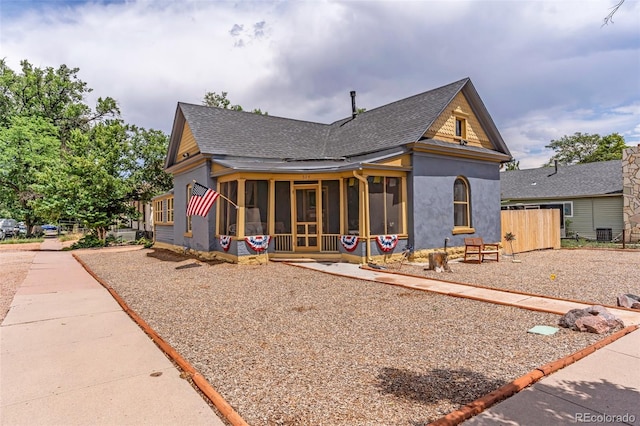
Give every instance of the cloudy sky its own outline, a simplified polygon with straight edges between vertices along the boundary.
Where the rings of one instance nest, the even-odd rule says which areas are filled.
[[[459,80],[469,76],[522,169],[542,166],[553,153],[543,147],[552,140],[577,132],[602,134],[621,133],[629,145],[640,144],[640,0],[626,0],[608,26],[601,24],[618,0],[392,1],[296,1],[130,0],[124,1],[0,0],[0,54],[16,72],[23,58],[39,67],[79,67],[79,77],[94,90],[89,101],[108,96],[116,98],[126,122],[170,133],[177,101],[200,104],[206,91],[227,92],[229,100],[247,109],[260,108],[271,115],[328,123],[350,115],[350,90],[357,90],[357,106],[369,109]]]

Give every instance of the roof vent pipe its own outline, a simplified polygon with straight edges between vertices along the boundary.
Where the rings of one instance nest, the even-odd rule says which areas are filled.
[[[352,91],[350,92],[352,107],[352,119],[355,119],[357,115],[356,103],[355,99],[356,95],[356,91]]]

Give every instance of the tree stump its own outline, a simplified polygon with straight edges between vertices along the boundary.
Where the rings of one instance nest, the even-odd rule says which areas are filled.
[[[444,272],[442,271],[452,272],[448,264],[448,256],[446,252],[432,252],[428,254],[429,265],[428,270],[434,270],[437,272]]]

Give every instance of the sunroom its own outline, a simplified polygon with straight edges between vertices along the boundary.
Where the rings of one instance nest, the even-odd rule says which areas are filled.
[[[273,164],[252,165],[253,172],[242,171],[242,164],[231,161],[215,161],[213,169],[218,191],[222,196],[216,204],[216,234],[220,242],[220,250],[229,260],[240,261],[242,256],[251,256],[262,250],[253,250],[250,238],[264,236],[269,240],[264,249],[270,258],[297,258],[310,256],[316,259],[348,260],[358,262],[376,255],[384,255],[384,242],[395,247],[399,241],[407,239],[407,166],[381,167],[371,163],[367,169],[356,163],[316,162],[312,164],[297,165],[280,163],[278,167]],[[297,173],[293,173],[292,167],[297,167]],[[256,168],[265,169],[256,173]]]

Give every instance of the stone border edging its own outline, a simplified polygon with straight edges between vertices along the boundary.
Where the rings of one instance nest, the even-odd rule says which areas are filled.
[[[207,381],[201,374],[152,328],[134,311],[125,302],[117,293],[117,292],[89,268],[87,264],[74,253],[71,253],[75,260],[82,265],[85,270],[108,291],[121,307],[133,320],[175,364],[188,375],[201,392],[209,399],[232,426],[250,426],[218,392]]]
[[[466,405],[461,408],[446,415],[435,421],[428,424],[427,426],[455,426],[472,417],[479,414],[493,405],[515,394],[545,377],[583,358],[626,335],[640,328],[638,325],[632,325],[624,328],[585,348],[565,357],[537,368],[492,392]]]

